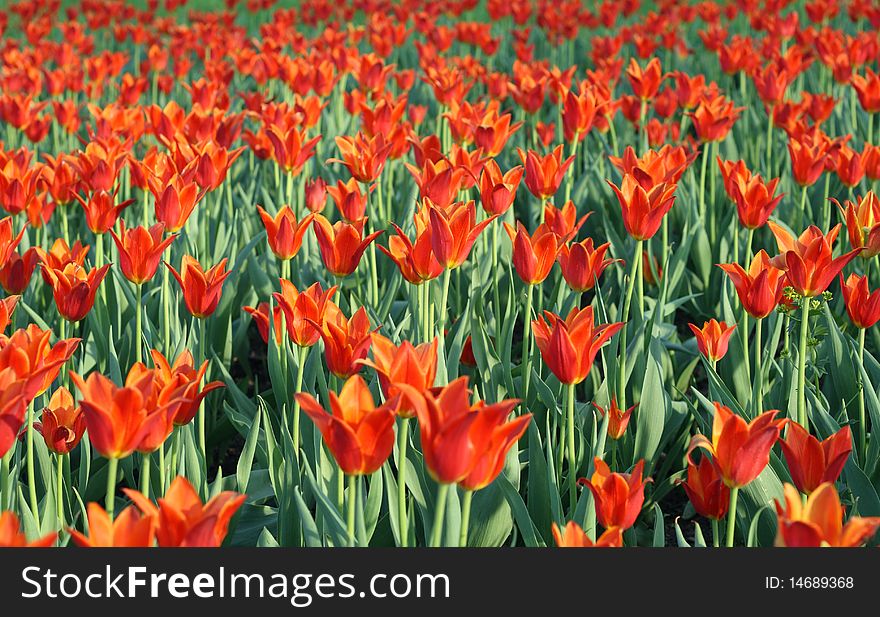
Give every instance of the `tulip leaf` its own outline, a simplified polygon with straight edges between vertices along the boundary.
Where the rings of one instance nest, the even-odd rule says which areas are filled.
[[[544,542],[539,540],[537,532],[533,523],[529,515],[528,510],[520,494],[504,476],[500,475],[496,481],[504,496],[512,510],[514,519],[525,544],[528,547],[538,547],[545,546]]]
[[[661,548],[665,546],[665,537],[664,516],[659,504],[655,503],[654,506],[654,512],[655,518],[654,522],[653,543],[653,547],[657,548]]]
[[[663,386],[661,365],[660,360],[661,349],[658,342],[652,341],[650,348],[650,352],[642,385],[639,406],[634,412],[636,416],[636,427],[633,459],[634,463],[641,459],[646,459],[646,474],[650,471],[657,448],[661,440],[668,411],[669,398]]]
[[[238,493],[247,493],[248,485],[250,478],[254,457],[260,431],[261,417],[262,415],[259,409],[256,412],[241,454],[238,461],[236,475]]]

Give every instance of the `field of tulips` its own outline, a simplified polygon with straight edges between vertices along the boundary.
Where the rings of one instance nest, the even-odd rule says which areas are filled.
[[[658,0],[423,0],[160,2],[14,0],[0,15],[0,352],[0,546],[847,546],[874,545],[880,515],[880,243],[880,147],[873,136],[880,105],[880,7],[869,0]]]

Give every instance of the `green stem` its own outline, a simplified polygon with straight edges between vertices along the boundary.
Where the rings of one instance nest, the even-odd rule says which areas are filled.
[[[733,487],[730,491],[729,509],[728,516],[726,546],[729,547],[733,547],[736,518],[737,501],[738,497],[739,487]]]
[[[10,448],[8,452],[0,459],[0,511],[3,511],[10,507],[12,502],[11,497],[11,493],[9,485],[10,463],[13,453],[14,448]]]
[[[754,235],[755,231],[753,228],[749,228],[748,230],[745,250],[744,261],[747,270],[752,260],[753,255],[752,251]]]
[[[647,150],[647,144],[648,138],[645,123],[647,112],[647,99],[642,99],[640,106],[639,133],[639,142],[641,149],[641,153],[644,154]]]
[[[468,543],[468,533],[472,499],[474,491],[472,490],[465,490],[463,495],[460,532],[459,539],[459,547],[467,547]]]
[[[747,382],[751,382],[750,354],[748,336],[748,329],[749,315],[743,308],[743,313],[741,325],[741,330],[740,334],[743,341],[743,356]]]
[[[198,415],[198,436],[199,446],[207,467],[206,444],[206,432],[205,405],[203,399],[199,406]],[[198,341],[200,361],[204,362],[206,359],[206,352],[207,348],[205,344],[205,339],[207,332],[206,319],[199,319],[198,322],[200,327]]]
[[[867,452],[866,448],[867,432],[864,389],[866,385],[864,382],[859,390],[859,420],[860,424],[859,445],[859,457],[864,467],[866,461],[866,456]],[[864,357],[866,329],[859,329],[858,343],[859,345],[859,362],[860,366],[864,366]]]
[[[622,313],[619,319],[625,325],[621,328],[620,335],[620,364],[618,372],[618,405],[623,409],[625,409],[626,400],[625,396],[627,357],[627,334],[631,303],[636,278],[638,277],[640,269],[643,241],[637,240],[629,275]]]
[[[349,536],[350,546],[354,547],[356,545],[355,534],[355,520],[356,504],[358,497],[358,478],[355,474],[348,477],[348,494],[347,511],[347,531]]]
[[[495,321],[496,339],[500,339],[502,316],[500,302],[499,276],[498,257],[498,233],[501,222],[497,219],[492,222],[491,255],[493,286],[493,293]]]
[[[802,314],[798,353],[798,402],[797,406],[798,416],[798,422],[809,432],[806,407],[806,363],[807,345],[809,325],[809,315],[811,299],[808,297],[802,297]]]
[[[756,381],[757,385],[756,398],[757,404],[755,412],[756,416],[763,412],[763,395],[764,383],[762,361],[762,331],[763,319],[756,319],[755,340],[755,352],[754,356]]]
[[[345,506],[344,494],[345,492],[345,475],[342,469],[337,465],[337,502],[340,514],[342,512]]]
[[[163,496],[166,489],[166,481],[167,467],[166,462],[165,441],[159,446],[159,460],[160,482],[160,491]]]
[[[720,546],[720,540],[719,521],[715,518],[711,519],[711,523],[713,539],[713,546],[717,548]]]
[[[577,474],[577,466],[575,448],[575,384],[569,384],[567,390],[567,454],[569,465],[569,507],[573,513],[577,504],[576,490]]]
[[[430,547],[440,547],[441,545],[444,520],[447,503],[447,498],[450,484],[439,484],[437,494],[435,505],[434,519],[431,536]]]
[[[522,361],[523,372],[522,379],[523,386],[522,395],[522,402],[523,406],[527,406],[531,373],[531,317],[533,301],[534,285],[528,284],[527,288],[525,310],[523,324]]]
[[[141,363],[143,359],[142,330],[143,327],[142,320],[143,307],[142,306],[143,301],[142,296],[142,284],[135,284],[136,292],[136,300],[135,309],[136,313],[135,326],[135,340],[136,362]]]
[[[406,547],[408,543],[408,527],[406,501],[406,468],[407,458],[409,423],[409,418],[402,417],[400,427],[398,446],[399,457],[398,464],[397,493],[399,539],[401,547]]]
[[[707,167],[707,162],[710,156],[710,143],[703,144],[704,151],[703,151],[700,175],[699,198],[699,210],[701,222],[705,225],[706,221],[705,183]]]
[[[27,410],[27,472],[29,495],[29,504],[38,529],[40,527],[38,503],[35,479],[34,452],[34,403],[33,400],[29,403]]]
[[[56,455],[56,516],[57,528],[58,532],[64,528],[64,511],[63,488],[63,469],[64,455],[60,453]],[[2,505],[0,505],[0,510],[2,510]]]
[[[805,185],[801,187],[801,195],[799,209],[799,223],[802,223],[805,218],[806,200],[807,202],[808,187]]]
[[[113,521],[115,504],[115,492],[118,463],[118,459],[114,458],[108,458],[108,471],[106,491],[105,502],[105,509],[111,521]]]
[[[164,268],[161,292],[162,298],[163,320],[163,336],[164,350],[166,355],[170,353],[172,344],[170,334],[170,323],[171,319],[170,302],[170,275],[168,267]]]
[[[151,455],[148,451],[142,454],[140,484],[140,491],[148,500],[150,497],[150,489]]]
[[[295,396],[292,410],[293,418],[293,434],[292,438],[296,457],[299,458],[300,438],[300,417],[301,415],[299,402]],[[298,354],[298,361],[297,374],[294,392],[299,393],[302,389],[305,365],[310,347],[299,347]]]
[[[766,155],[765,159],[766,163],[766,171],[767,177],[772,177],[772,134],[773,122],[774,106],[770,106],[768,113],[768,119],[766,135]]]
[[[567,171],[567,178],[565,199],[565,203],[570,202],[573,186],[575,181],[573,172],[577,162],[577,152],[580,139],[580,132],[576,132],[571,149],[571,156],[575,157],[575,159],[569,167]]]

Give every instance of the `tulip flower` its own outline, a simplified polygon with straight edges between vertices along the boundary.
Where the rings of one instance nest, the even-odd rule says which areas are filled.
[[[843,144],[839,149],[836,155],[837,158],[836,173],[841,182],[848,187],[853,188],[861,182],[866,172],[865,165],[865,161],[861,153]]]
[[[53,295],[59,314],[65,319],[72,322],[77,322],[85,318],[92,309],[98,289],[109,269],[109,264],[89,270],[70,262],[61,270],[44,267],[43,271],[51,283]]]
[[[0,285],[8,294],[17,295],[23,294],[27,288],[32,277],[33,272],[40,260],[39,255],[33,246],[19,256],[18,252],[13,250],[4,266],[0,267]]]
[[[435,162],[426,159],[420,169],[408,164],[407,168],[419,187],[419,197],[422,201],[427,198],[435,205],[443,209],[447,208],[455,201],[458,194],[461,190],[465,181],[467,170],[462,166],[457,166],[443,158]]]
[[[871,327],[880,321],[880,290],[870,291],[868,284],[868,277],[851,273],[845,282],[841,273],[840,281],[846,309],[852,323],[858,328],[863,330]]]
[[[768,464],[770,451],[779,437],[781,421],[774,419],[779,412],[775,410],[764,412],[748,423],[728,408],[716,402],[711,439],[699,434],[692,437],[688,450],[689,463],[690,455],[695,449],[701,448],[711,455],[716,468],[725,485],[731,488],[729,516],[727,534],[727,547],[733,546],[736,506],[739,489],[755,480]]]
[[[563,161],[563,146],[559,145],[549,154],[541,156],[533,150],[526,152],[518,148],[517,151],[523,163],[525,171],[525,184],[529,191],[536,197],[544,201],[555,195],[566,174],[568,167],[575,161],[572,155]]]
[[[0,512],[0,548],[41,548],[50,547],[54,545],[57,538],[57,533],[50,533],[33,541],[29,542],[25,534],[21,531],[19,518],[14,512],[10,511]]]
[[[617,527],[624,531],[633,526],[641,510],[644,500],[644,488],[649,479],[643,479],[644,460],[639,460],[630,474],[612,472],[607,464],[598,457],[594,457],[594,472],[590,479],[581,478],[578,482],[587,486],[593,494],[596,506],[596,516],[598,521],[606,530]]]
[[[323,215],[315,215],[313,229],[318,242],[323,262],[328,271],[338,277],[344,277],[353,273],[358,266],[365,250],[384,230],[374,232],[364,237],[363,232],[366,221],[356,224],[352,224],[342,221],[331,224]]]
[[[97,191],[90,196],[87,201],[77,194],[73,195],[83,207],[88,228],[96,235],[100,235],[112,229],[123,210],[133,203],[133,198],[115,205],[116,192],[110,193],[106,191]]]
[[[517,190],[520,184],[525,169],[521,166],[517,166],[502,174],[500,168],[494,159],[489,159],[483,167],[479,182],[481,206],[488,215],[502,215],[513,205]]]
[[[605,257],[610,246],[610,241],[594,248],[593,238],[588,238],[582,241],[560,246],[557,258],[563,277],[571,290],[577,293],[582,293],[594,288],[600,276],[608,266],[622,260],[616,259],[610,259]]]
[[[0,299],[0,341],[3,337],[3,334],[10,322],[20,296],[15,295]]]
[[[792,237],[786,230],[770,220],[769,225],[776,239],[780,253],[770,261],[776,267],[786,272],[789,283],[800,295],[810,298],[821,294],[848,263],[859,254],[860,248],[833,258],[833,244],[842,225],[837,225],[827,234],[823,234],[816,226],[810,226],[797,238]]]
[[[331,300],[337,289],[336,285],[324,291],[319,283],[315,283],[301,293],[290,281],[280,279],[281,291],[272,295],[283,313],[288,336],[298,346],[302,348],[312,347],[321,337],[321,329],[327,318],[335,319],[338,309]]]
[[[214,381],[202,385],[208,368],[208,360],[204,361],[200,367],[196,368],[192,352],[183,349],[172,365],[162,353],[154,349],[151,354],[155,368],[153,372],[154,384],[158,390],[158,404],[166,404],[173,400],[178,399],[172,408],[171,421],[176,426],[183,426],[191,422],[197,413],[202,400],[212,391],[225,386],[222,382]]]
[[[741,113],[746,108],[740,107],[734,107],[734,103],[722,95],[711,98],[704,98],[696,108],[694,112],[688,115],[692,120],[699,141],[705,143],[722,141],[726,137]]]
[[[633,174],[636,167],[651,178],[651,184],[656,185],[664,182],[677,183],[696,157],[697,151],[689,153],[684,146],[673,147],[668,144],[657,150],[647,150],[641,157],[637,156],[632,146],[627,146],[622,157],[608,156],[610,162],[624,174]]]
[[[410,341],[404,341],[397,347],[388,338],[374,331],[371,335],[371,351],[374,358],[360,361],[362,365],[374,369],[377,373],[384,397],[389,400],[400,394],[398,384],[404,384],[421,391],[432,388],[436,377],[438,340],[434,338],[430,343],[425,343],[415,346]],[[412,418],[416,413],[404,398],[400,398],[397,414],[405,418]]]
[[[476,210],[474,201],[454,203],[447,211],[429,204],[429,211],[432,249],[439,263],[448,270],[461,266],[467,258],[472,247],[482,230],[494,220],[497,215],[493,215],[480,223],[476,223]]]
[[[674,205],[676,185],[671,183],[654,184],[647,174],[640,173],[630,174],[624,174],[620,187],[607,180],[609,185],[615,193],[621,207],[624,225],[627,231],[634,239],[642,241],[652,238],[658,231],[663,218]]]
[[[53,393],[48,405],[43,411],[40,423],[35,423],[34,427],[43,437],[47,447],[51,452],[61,455],[68,454],[78,445],[86,429],[85,418],[81,408],[75,405],[73,397],[67,388],[61,386]]]
[[[334,139],[343,159],[328,159],[327,163],[336,162],[344,164],[348,169],[352,177],[358,181],[365,184],[375,181],[381,173],[393,144],[387,142],[381,133],[369,139],[359,132],[355,137],[338,136]]]
[[[180,286],[183,293],[185,303],[190,313],[196,318],[203,319],[214,313],[220,301],[224,282],[231,273],[225,270],[228,259],[223,258],[220,263],[205,271],[199,262],[190,255],[184,255],[181,262],[180,273],[167,262],[165,264]]]
[[[123,490],[145,517],[152,519],[156,528],[156,539],[159,547],[219,547],[223,542],[227,534],[230,521],[243,503],[247,496],[230,491],[222,491],[211,497],[205,504],[189,481],[182,476],[177,476],[171,483],[164,496],[155,505],[141,493],[128,489]]]
[[[737,326],[736,324],[729,326],[724,322],[719,322],[714,319],[711,319],[700,328],[691,323],[688,326],[694,334],[696,338],[698,348],[701,354],[707,358],[713,365],[727,354],[729,340]]]
[[[544,224],[540,225],[531,237],[522,222],[517,222],[516,230],[505,222],[504,226],[513,246],[513,263],[517,273],[523,282],[528,285],[535,285],[541,283],[547,278],[559,252],[560,239]]]
[[[294,127],[284,130],[276,126],[270,126],[266,135],[273,149],[272,156],[279,166],[292,176],[298,175],[307,161],[314,156],[315,145],[321,140],[319,136],[306,140],[306,131],[298,127]]]
[[[681,483],[695,511],[702,516],[713,520],[713,530],[717,531],[715,522],[723,519],[728,512],[730,497],[730,488],[725,484],[712,460],[708,457],[702,457],[699,464],[695,465],[692,461],[688,460],[687,479]]]
[[[880,112],[880,76],[869,68],[866,68],[864,76],[855,74],[850,78],[850,82],[854,90],[863,109],[869,114],[874,114]]]
[[[356,179],[352,178],[345,182],[338,180],[336,186],[328,186],[325,191],[333,200],[339,213],[345,221],[354,225],[362,224],[365,219],[369,190],[362,192],[359,184]]]
[[[402,275],[410,284],[419,285],[426,281],[433,280],[442,273],[444,269],[437,260],[432,249],[431,232],[429,227],[425,227],[419,232],[417,224],[417,233],[415,241],[410,240],[400,227],[392,223],[396,235],[389,237],[388,247],[381,246],[377,247],[396,264]]]
[[[340,311],[336,310],[334,315],[327,315],[320,333],[324,342],[326,363],[330,372],[341,378],[348,378],[358,371],[360,367],[359,360],[363,360],[367,356],[371,343],[370,321],[364,307],[360,307],[349,320]]]
[[[0,220],[0,267],[4,267],[8,261],[23,237],[27,227],[23,227],[17,235],[13,230],[13,218],[9,216]]]
[[[194,182],[184,180],[179,175],[174,175],[169,181],[162,181],[149,179],[149,188],[156,200],[155,205],[156,217],[159,222],[164,223],[167,231],[175,233],[184,228],[195,208],[204,196],[205,192],[200,192],[198,185]]]
[[[584,223],[591,216],[592,211],[578,218],[577,208],[572,201],[567,201],[562,208],[557,208],[551,203],[546,203],[543,208],[545,224],[560,238],[574,238]]]
[[[419,422],[421,441],[426,469],[433,479],[440,484],[436,502],[434,524],[431,535],[431,546],[440,546],[446,498],[450,484],[460,484],[466,491],[466,507],[463,515],[460,545],[467,541],[467,522],[469,515],[470,493],[489,485],[502,471],[507,453],[525,431],[531,418],[531,414],[525,414],[507,422],[508,417],[519,401],[514,398],[491,404],[480,401],[471,404],[467,377],[460,377],[444,387],[422,392],[405,384],[398,384],[402,394],[415,409]]]
[[[554,539],[558,547],[563,548],[610,547],[623,547],[623,530],[618,527],[613,527],[605,530],[599,538],[594,542],[590,538],[583,530],[576,521],[571,521],[561,530],[554,521],[551,529]]]
[[[57,377],[63,364],[70,360],[82,339],[75,338],[58,340],[53,346],[50,342],[53,334],[51,330],[42,330],[33,323],[26,328],[17,330],[7,337],[0,336],[0,370],[7,368],[12,369],[16,378],[25,380],[28,401],[45,392]]]
[[[89,503],[87,508],[88,516],[88,536],[74,529],[69,530],[71,539],[77,546],[89,548],[108,547],[152,547],[155,541],[155,525],[153,517],[141,515],[135,506],[130,506],[124,509],[114,521],[112,512],[105,511],[98,503]]]
[[[570,385],[580,383],[586,378],[601,347],[623,327],[624,323],[616,323],[595,325],[593,308],[588,306],[582,309],[574,308],[565,319],[549,311],[544,311],[544,316],[532,321],[534,335],[544,361],[560,382]]]
[[[814,185],[825,169],[825,165],[828,153],[828,146],[825,142],[814,143],[804,140],[800,140],[793,136],[789,140],[788,147],[792,165],[792,175],[796,183],[803,188]]]
[[[808,495],[814,492],[823,483],[834,483],[840,475],[852,450],[852,434],[849,426],[844,427],[826,439],[820,442],[817,438],[809,434],[805,428],[794,422],[789,422],[785,438],[779,441],[794,484],[800,492]]]
[[[625,411],[620,409],[615,398],[612,399],[607,409],[594,402],[593,405],[599,412],[603,418],[608,415],[608,423],[607,436],[614,440],[619,440],[624,436],[631,417],[632,413],[638,404],[633,405]]]
[[[732,281],[740,301],[745,311],[753,317],[760,320],[770,315],[781,300],[786,283],[786,278],[783,271],[773,266],[767,253],[762,249],[753,258],[747,272],[741,265],[733,263],[719,265]]]
[[[658,58],[652,58],[645,68],[643,69],[634,58],[631,58],[626,74],[632,88],[634,95],[643,100],[650,100],[655,96],[665,76],[662,72],[662,68]]]
[[[43,277],[47,284],[52,285],[51,280],[46,274],[45,269],[63,270],[66,265],[73,263],[80,266],[84,266],[90,247],[84,245],[78,240],[70,247],[65,239],[59,238],[54,241],[49,251],[46,251],[40,247],[33,247],[39,257]]]
[[[269,314],[270,307],[268,302],[260,302],[257,307],[246,306],[242,307],[243,311],[250,315],[257,327],[259,333],[264,343],[268,344],[269,340],[270,317]],[[276,345],[281,345],[283,338],[284,318],[281,307],[276,303],[272,308],[272,315],[271,322],[273,326],[274,334]]]
[[[745,181],[733,183],[732,187],[733,199],[737,207],[738,218],[742,226],[750,230],[758,229],[766,224],[770,216],[784,196],[784,194],[773,196],[780,180],[776,178],[767,183],[760,175],[752,175]]]
[[[295,215],[289,206],[284,205],[274,217],[267,213],[263,208],[258,205],[257,209],[267,232],[267,238],[270,249],[279,260],[286,261],[292,259],[299,251],[303,240],[314,217],[310,214],[298,222]]]
[[[880,254],[880,200],[873,191],[869,191],[863,198],[852,201],[846,200],[843,207],[837,200],[833,200],[840,211],[846,222],[846,227],[851,247],[855,249],[861,249],[860,255],[866,259],[874,257]]]
[[[119,253],[119,264],[123,274],[127,279],[137,285],[141,285],[153,278],[161,261],[162,253],[174,240],[178,236],[172,235],[162,240],[165,227],[163,223],[157,223],[148,229],[144,227],[137,227],[126,229],[124,221],[120,221],[120,232],[110,231]]]
[[[796,488],[788,483],[784,487],[784,504],[777,500],[776,505],[778,522],[775,546],[798,547],[860,547],[872,537],[880,526],[880,517],[853,517],[844,525],[842,521],[844,514],[837,491],[832,483],[823,483],[810,495],[805,504]]]
[[[321,177],[317,177],[306,182],[304,191],[305,197],[305,203],[308,210],[312,213],[319,213],[324,210],[326,203],[326,196],[329,188],[325,180]]]

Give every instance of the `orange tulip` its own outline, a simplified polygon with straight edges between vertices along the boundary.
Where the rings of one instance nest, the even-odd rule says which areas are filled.
[[[124,276],[132,282],[138,285],[145,283],[153,278],[161,261],[162,253],[174,240],[178,236],[172,235],[163,240],[165,225],[159,222],[148,229],[144,227],[137,227],[126,229],[124,221],[120,221],[120,232],[110,231],[119,253],[119,264]]]
[[[323,215],[315,215],[313,229],[318,242],[323,262],[328,271],[339,278],[352,274],[358,266],[365,250],[384,230],[374,232],[364,237],[363,230],[367,220],[357,224],[352,224],[342,221],[331,224]]]
[[[260,302],[257,307],[243,306],[242,310],[249,314],[257,326],[258,331],[265,344],[268,344],[269,329],[270,325],[269,306],[269,302]],[[272,317],[271,321],[273,326],[276,344],[281,345],[283,338],[284,319],[281,307],[276,303],[272,308]]]
[[[740,113],[745,107],[734,108],[734,103],[722,95],[711,98],[703,98],[693,113],[687,115],[691,117],[698,139],[703,143],[720,141],[725,138],[738,118]]]
[[[333,319],[339,311],[331,300],[337,289],[336,285],[324,291],[318,282],[301,292],[289,281],[281,278],[280,283],[282,291],[274,293],[273,297],[283,313],[285,324],[289,338],[300,347],[309,347],[315,344],[321,336],[321,330],[327,318]]]
[[[582,226],[592,213],[590,212],[578,218],[577,208],[571,200],[568,200],[562,208],[557,208],[551,203],[546,203],[544,207],[544,217],[545,223],[559,238],[571,238],[575,237]]]
[[[151,178],[149,182],[149,187],[156,200],[155,205],[156,217],[158,221],[164,223],[167,230],[173,233],[180,231],[186,224],[194,210],[205,194],[195,182],[185,180],[175,174],[170,180],[164,181]]]
[[[296,399],[304,412],[310,417],[322,434],[328,448],[345,474],[352,475],[368,475],[378,470],[391,454],[394,443],[395,400],[390,400],[376,408],[372,395],[363,379],[355,374],[346,380],[339,395],[334,392],[329,393],[331,413],[327,413],[312,395],[305,393],[296,393]]]
[[[636,240],[647,240],[653,237],[659,229],[663,218],[674,205],[676,185],[671,183],[654,184],[648,175],[636,172],[632,174],[625,174],[620,187],[608,181],[609,185],[615,193],[621,207],[624,225],[628,233]]]
[[[681,483],[695,511],[702,516],[716,520],[723,519],[728,512],[730,497],[730,488],[725,485],[713,461],[708,457],[702,457],[699,464],[695,465],[692,461],[688,460],[687,480]]]
[[[873,191],[869,191],[863,198],[856,198],[855,202],[846,200],[843,207],[837,200],[833,200],[845,219],[850,244],[853,249],[861,249],[860,255],[865,258],[872,258],[880,253],[880,200]]]
[[[197,413],[202,401],[211,391],[226,386],[221,382],[215,381],[202,385],[208,366],[208,360],[204,361],[200,367],[196,368],[192,353],[188,350],[182,351],[172,365],[162,353],[155,349],[150,352],[154,363],[153,380],[158,392],[158,405],[170,405],[171,412],[171,422],[176,426],[182,426],[191,422]]]
[[[781,300],[786,283],[785,273],[772,265],[769,257],[766,252],[762,249],[753,257],[748,272],[740,265],[735,263],[719,265],[729,277],[733,283],[741,303],[746,312],[757,319],[765,318],[774,310]]]
[[[60,372],[62,365],[70,359],[78,347],[81,339],[75,338],[58,340],[53,346],[50,341],[53,335],[52,330],[43,330],[31,323],[27,328],[16,330],[9,337],[0,336],[0,370],[11,369],[16,380],[21,379],[26,383],[25,395],[28,402],[49,388]]]
[[[85,379],[71,371],[70,376],[82,395],[81,405],[92,447],[105,458],[118,459],[127,457],[138,448],[143,440],[158,426],[167,422],[167,409],[161,408],[151,409],[146,408],[153,394],[153,376],[151,372],[140,373],[134,370],[129,376],[134,378],[122,387],[117,386],[108,378],[94,371]]]
[[[736,415],[728,408],[716,402],[711,441],[704,436],[699,434],[692,437],[688,450],[688,458],[695,448],[702,448],[712,455],[718,471],[727,487],[738,488],[749,484],[762,472],[769,462],[769,454],[779,435],[781,422],[774,418],[779,412],[774,410],[763,413],[748,423],[742,418]]]
[[[299,174],[306,162],[314,156],[316,144],[320,141],[320,135],[307,140],[305,130],[295,126],[285,130],[275,126],[270,126],[266,132],[266,136],[272,147],[272,157],[287,173],[295,176]]]
[[[203,318],[210,316],[216,309],[221,298],[223,284],[231,272],[225,271],[227,262],[225,258],[218,264],[206,271],[196,259],[188,255],[184,255],[181,264],[180,273],[169,264],[164,262],[181,287],[187,308],[194,317]]]
[[[545,224],[539,225],[532,237],[521,222],[517,222],[516,230],[505,222],[504,227],[513,245],[513,262],[515,269],[521,280],[528,285],[534,285],[543,282],[550,273],[560,249],[560,239]]]
[[[594,248],[593,238],[588,238],[580,242],[561,246],[557,257],[564,280],[573,291],[580,293],[593,289],[604,270],[610,265],[621,260],[604,258],[610,246],[610,241]]]
[[[716,362],[727,354],[729,340],[737,325],[728,326],[725,322],[719,322],[714,319],[711,319],[700,328],[691,323],[687,325],[695,335],[699,352],[712,362]]]
[[[594,543],[576,521],[571,521],[561,530],[554,521],[551,530],[555,541],[558,547],[563,548],[610,547],[623,547],[623,530],[618,527],[613,527],[605,530],[601,536]]]
[[[155,541],[155,531],[153,517],[141,515],[135,506],[130,506],[124,509],[115,520],[97,503],[89,503],[87,508],[89,536],[74,529],[70,529],[71,540],[78,546],[87,548],[110,547],[152,547]]]
[[[84,319],[93,307],[98,288],[110,268],[109,264],[96,269],[89,270],[70,262],[61,270],[44,267],[43,271],[50,281],[53,289],[53,296],[60,315],[69,321],[76,322]]]
[[[461,266],[467,258],[479,235],[498,215],[493,215],[478,224],[476,220],[476,210],[474,201],[454,203],[449,209],[441,209],[429,203],[428,210],[430,219],[431,239],[432,249],[437,260],[441,265],[450,270]]]
[[[595,471],[590,479],[582,478],[577,481],[587,486],[593,494],[596,506],[596,516],[598,521],[606,530],[615,527],[625,530],[633,526],[641,510],[644,500],[644,487],[650,479],[643,479],[644,460],[639,460],[630,474],[611,472],[608,465],[597,456],[594,460]]]
[[[273,218],[270,214],[257,204],[257,209],[266,230],[269,247],[278,259],[283,260],[293,259],[299,251],[304,237],[314,217],[310,215],[303,218],[298,222],[295,215],[289,206],[284,205]]]
[[[862,107],[867,113],[872,114],[880,112],[880,76],[869,68],[865,68],[865,76],[853,74],[850,79],[851,84],[856,93]]]
[[[570,90],[565,97],[562,113],[563,133],[565,140],[570,143],[576,139],[582,140],[592,128],[596,115],[600,112],[603,103],[590,86],[585,83],[577,94]]]
[[[544,362],[561,383],[570,385],[579,383],[586,378],[601,347],[624,326],[622,322],[595,326],[592,305],[581,309],[574,307],[566,319],[548,311],[544,311],[544,317],[532,321],[533,332]]]
[[[28,286],[32,277],[34,271],[39,261],[39,255],[33,246],[23,253],[23,255],[19,255],[17,251],[12,251],[11,255],[4,266],[0,267],[0,285],[8,294],[17,295],[24,293]]]
[[[12,227],[13,219],[10,215],[0,220],[0,268],[6,265],[12,253],[13,253],[23,237],[26,230],[24,226],[16,236]]]
[[[371,343],[370,321],[365,309],[361,306],[349,320],[338,309],[325,316],[325,320],[320,334],[324,342],[326,363],[329,370],[340,378],[348,378],[360,369],[359,361],[363,360],[367,356]]]
[[[832,483],[824,483],[817,487],[804,503],[797,489],[788,483],[784,487],[784,504],[777,501],[776,506],[778,520],[775,546],[800,547],[852,547],[861,546],[872,537],[880,525],[880,517],[853,517],[844,525],[842,521],[844,514],[837,492]]]
[[[333,200],[338,211],[345,221],[354,224],[360,224],[364,221],[366,213],[368,192],[361,192],[360,185],[356,179],[352,178],[345,182],[338,180],[336,186],[327,186],[326,191]]]
[[[304,191],[305,195],[305,204],[308,210],[313,213],[319,213],[325,208],[326,202],[326,198],[329,188],[325,180],[321,177],[317,177],[306,182]]]
[[[612,398],[611,402],[607,409],[602,407],[594,402],[593,405],[600,413],[603,418],[607,415],[609,416],[607,434],[611,439],[618,440],[624,436],[633,411],[638,405],[637,403],[624,411],[619,408],[616,398]]]
[[[650,100],[655,96],[665,76],[662,72],[661,64],[659,59],[655,57],[650,60],[644,69],[638,64],[634,57],[630,59],[630,63],[626,71],[626,75],[630,83],[634,95],[643,100]]]
[[[369,139],[359,132],[355,137],[341,136],[336,136],[335,141],[343,159],[328,159],[327,163],[336,162],[344,164],[348,169],[352,177],[364,184],[372,182],[378,178],[382,171],[391,149],[393,143],[386,143],[384,136],[380,133]]]
[[[771,221],[769,225],[777,241],[780,254],[771,260],[772,265],[786,272],[789,283],[800,295],[807,297],[816,296],[824,292],[841,270],[860,253],[860,249],[856,249],[832,259],[833,245],[841,226],[837,225],[827,234],[823,234],[817,227],[811,226],[795,239],[783,228]]]
[[[20,296],[15,295],[13,296],[9,296],[0,300],[0,340],[3,336],[3,333],[6,329],[11,321],[11,319]]]
[[[116,192],[99,191],[92,194],[87,201],[77,194],[73,194],[81,205],[85,213],[87,225],[94,234],[102,234],[112,229],[123,210],[133,203],[133,198],[118,204],[114,204]]]
[[[852,451],[852,434],[849,426],[845,426],[837,432],[821,442],[798,423],[789,421],[786,437],[779,442],[794,483],[801,493],[810,494],[823,483],[834,483],[840,475]]]
[[[416,285],[435,278],[443,272],[443,268],[433,253],[430,228],[425,226],[420,231],[418,221],[416,227],[417,234],[414,242],[406,235],[400,227],[393,223],[391,224],[397,234],[389,238],[388,247],[378,246],[380,250],[395,262],[403,277],[410,283]]]
[[[75,405],[73,397],[67,388],[61,386],[53,394],[48,405],[43,411],[40,423],[35,423],[34,428],[40,432],[44,439],[47,447],[51,452],[58,454],[68,454],[78,445],[86,429],[85,419],[81,408]]]
[[[800,187],[810,186],[816,183],[825,169],[828,152],[828,144],[824,142],[813,143],[809,140],[802,140],[792,136],[789,140],[788,147],[792,165],[792,176]]]
[[[526,430],[531,414],[522,415],[508,422],[507,417],[519,402],[514,398],[487,405],[483,400],[471,403],[467,377],[460,377],[444,387],[422,392],[405,385],[400,385],[401,390],[414,408],[418,417],[425,465],[432,478],[440,484],[459,484],[467,490],[478,490],[490,484],[502,470],[507,453]]]
[[[385,399],[391,399],[400,394],[399,384],[404,384],[421,391],[426,390],[434,386],[437,368],[437,359],[438,339],[434,338],[431,343],[424,343],[414,347],[410,341],[404,341],[397,347],[388,338],[374,331],[371,336],[372,360],[366,359],[359,362],[363,365],[376,370]],[[416,411],[402,398],[396,411],[402,417],[413,417]]]
[[[479,182],[481,206],[488,215],[502,215],[513,205],[518,187],[521,181],[524,170],[522,166],[517,166],[502,174],[500,168],[494,159],[489,159],[483,167]]]
[[[869,291],[867,275],[861,276],[851,273],[845,282],[841,273],[840,281],[846,309],[850,319],[857,328],[865,329],[871,327],[880,320],[880,289]]]
[[[54,532],[28,543],[26,535],[20,531],[20,522],[16,514],[11,511],[0,512],[0,548],[21,548],[28,547],[32,548],[43,547],[49,547],[55,544],[57,533]]]
[[[545,200],[553,196],[557,191],[566,174],[568,167],[575,161],[572,155],[563,161],[563,146],[559,145],[549,154],[541,156],[533,150],[526,152],[518,148],[517,151],[523,163],[525,170],[525,182],[526,186],[532,194],[540,199]]]
[[[63,270],[66,265],[73,263],[80,266],[84,266],[86,258],[90,248],[89,246],[85,246],[78,240],[70,247],[65,239],[59,238],[54,241],[49,251],[46,251],[40,247],[33,247],[40,259],[42,275],[47,284],[52,285],[51,279],[46,274],[46,269]]]
[[[152,520],[155,527],[157,544],[161,547],[220,547],[227,534],[230,521],[245,500],[246,496],[232,491],[222,491],[214,496],[205,504],[188,480],[178,475],[171,483],[164,496],[158,499],[158,505],[154,505],[150,500],[141,493],[130,489],[124,489],[125,493],[147,518]]]
[[[637,157],[635,151],[632,146],[627,146],[622,157],[609,156],[610,162],[624,174],[633,174],[636,167],[651,178],[651,184],[656,185],[664,182],[677,183],[682,176],[697,156],[696,150],[690,152],[683,146],[674,147],[668,144],[657,150],[648,150],[641,157]]]

